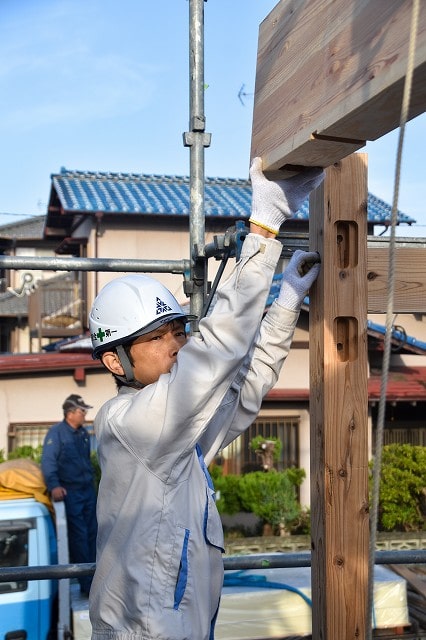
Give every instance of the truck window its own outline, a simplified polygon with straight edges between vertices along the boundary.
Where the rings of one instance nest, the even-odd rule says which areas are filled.
[[[28,566],[28,534],[31,524],[26,521],[19,523],[12,523],[2,522],[0,526],[0,567],[13,567]],[[21,580],[9,582],[0,582],[0,593],[6,593],[18,591],[23,591],[27,589],[27,581]]]

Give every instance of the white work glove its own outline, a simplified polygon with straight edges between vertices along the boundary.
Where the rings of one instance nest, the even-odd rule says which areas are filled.
[[[262,161],[260,157],[255,157],[252,162],[250,169],[250,175],[252,186],[251,222],[273,233],[277,234],[282,223],[297,211],[313,189],[317,187],[324,178],[324,171],[320,168],[314,167],[305,169],[300,173],[284,180],[276,181],[267,180],[262,171]]]
[[[296,250],[283,273],[282,283],[279,295],[277,301],[284,307],[290,310],[299,311],[302,303],[310,288],[318,276],[320,271],[320,255],[316,252],[308,252]]]

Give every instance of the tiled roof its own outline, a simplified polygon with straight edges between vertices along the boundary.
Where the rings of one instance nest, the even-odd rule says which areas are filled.
[[[63,169],[61,173],[52,175],[52,186],[51,203],[55,192],[62,208],[66,212],[100,212],[112,214],[126,214],[189,215],[190,179],[186,176],[159,175],[73,171]],[[224,178],[205,178],[205,214],[209,217],[237,217],[248,218],[251,204],[251,184],[249,180]],[[388,224],[391,217],[391,206],[372,194],[368,194],[368,221],[375,224]],[[309,204],[307,199],[296,214],[295,219],[307,220],[309,215]],[[398,222],[412,224],[415,220],[399,211]]]
[[[52,184],[59,198],[62,208],[67,211],[73,211],[138,214],[189,215],[190,177],[179,176],[112,173],[103,173],[72,171],[65,171],[60,174],[52,175]],[[205,211],[207,216],[218,217],[232,215],[246,217],[250,208],[251,186],[249,181],[236,179],[205,178]]]
[[[89,353],[67,353],[66,355],[59,353],[35,353],[31,354],[0,354],[0,376],[8,376],[21,373],[25,374],[39,372],[46,374],[51,371],[60,371],[84,369],[98,369],[103,367],[102,363],[98,360],[93,360]]]
[[[386,398],[387,402],[413,402],[426,400],[426,367],[402,367],[389,370],[388,384],[386,390]],[[293,389],[289,389],[275,388],[268,392],[266,398],[270,400],[279,401],[309,401],[309,388]],[[368,397],[370,402],[380,400],[382,379],[380,372],[372,372],[368,379]]]
[[[43,237],[43,233],[46,216],[44,215],[32,217],[12,223],[9,223],[5,225],[0,225],[0,238],[15,239],[34,239],[41,240]]]
[[[386,390],[386,397],[388,401],[408,401],[425,400],[426,396],[426,367],[401,367],[392,369],[389,372]],[[379,400],[381,393],[381,385],[382,381],[380,372],[371,372],[368,382],[368,394],[370,400]]]
[[[18,296],[8,291],[0,294],[0,318],[7,318],[26,317],[28,314],[28,298],[26,295]]]

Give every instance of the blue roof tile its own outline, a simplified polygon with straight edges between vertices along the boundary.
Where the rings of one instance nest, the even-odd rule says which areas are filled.
[[[71,212],[76,211],[133,214],[153,214],[185,216],[189,214],[190,200],[189,202],[190,185],[189,176],[160,175],[73,171],[62,169],[60,174],[52,174],[52,184],[64,211]],[[251,182],[243,179],[217,178],[205,178],[205,213],[207,217],[249,218],[251,200]],[[369,192],[368,197],[368,222],[380,225],[391,223],[391,206]],[[309,203],[307,199],[296,214],[295,219],[308,221],[309,213]],[[413,224],[415,220],[402,212],[398,212],[398,223]]]

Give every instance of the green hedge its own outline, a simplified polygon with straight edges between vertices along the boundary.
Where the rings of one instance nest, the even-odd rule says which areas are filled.
[[[383,447],[382,456],[379,507],[379,520],[380,528],[387,531],[420,531],[426,529],[426,447],[406,444],[392,444]]]
[[[232,515],[241,511],[251,512],[273,527],[283,523],[291,531],[306,532],[308,525],[307,511],[301,509],[296,497],[296,489],[304,479],[305,473],[303,469],[291,468],[283,472],[272,471],[266,472],[258,471],[240,476],[232,475],[223,476],[221,466],[212,466],[210,470],[218,496],[217,506],[220,513]],[[403,444],[394,444],[383,447],[382,456],[379,513],[379,529],[389,531],[417,531],[426,530],[426,447]],[[40,462],[42,449],[41,445],[35,448],[28,446],[21,447],[10,453],[7,459],[28,458]],[[97,485],[100,478],[100,471],[96,452],[91,455]],[[0,463],[6,459],[4,452],[0,449]]]
[[[244,475],[223,475],[220,467],[214,466],[210,469],[217,494],[217,506],[220,513],[231,515],[241,512],[253,513],[265,524],[269,524],[274,530],[282,524],[291,529],[293,523],[299,527],[304,517],[302,510],[298,502],[296,489],[301,483],[305,475],[304,470],[292,468],[283,472],[271,471],[267,472],[259,471],[248,473]]]

